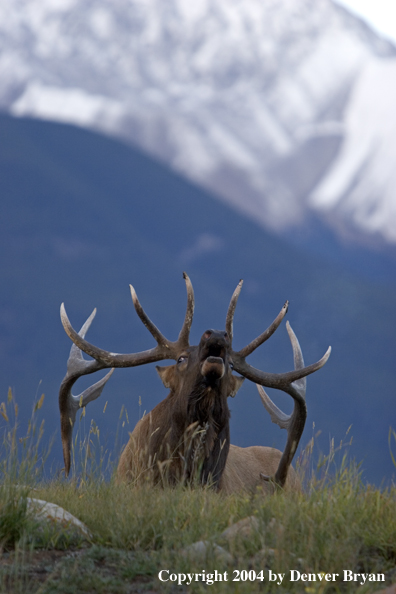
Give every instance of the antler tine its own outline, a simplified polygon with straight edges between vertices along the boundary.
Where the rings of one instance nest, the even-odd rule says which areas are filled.
[[[286,327],[292,347],[293,351],[294,369],[304,369],[304,360],[301,348],[298,340],[296,335],[293,330],[288,320],[286,323]],[[300,391],[300,395],[305,399],[306,389],[306,376],[294,382],[294,387]]]
[[[113,369],[103,378],[96,383],[85,390],[80,395],[74,396],[71,391],[72,387],[79,377],[95,372],[103,367],[98,361],[87,361],[83,359],[81,351],[74,343],[71,348],[67,364],[67,372],[62,382],[59,393],[59,403],[61,422],[61,435],[66,476],[69,475],[71,462],[71,447],[72,433],[76,415],[78,409],[83,407],[100,396],[105,385],[115,369]],[[78,334],[83,339],[89,328],[96,313],[96,308],[83,325]]]
[[[269,327],[259,336],[242,349],[239,352],[240,356],[245,357],[249,355],[262,344],[269,339],[279,326],[281,322],[286,314],[288,310],[289,303],[290,302],[286,301],[278,315]]]
[[[179,345],[188,348],[189,344],[189,336],[192,323],[193,319],[194,309],[194,293],[191,281],[186,272],[183,272],[183,277],[185,281],[186,285],[187,295],[187,305],[185,317],[183,325],[181,330],[179,334],[178,341]]]
[[[270,477],[265,475],[261,475],[264,480],[272,480],[278,486],[283,488],[286,481],[288,470],[291,464],[301,438],[305,425],[307,414],[307,410],[305,398],[306,392],[306,377],[303,377],[288,386],[287,392],[294,398],[294,408],[291,415],[287,415],[280,410],[274,403],[261,385],[256,384],[262,402],[267,411],[270,415],[272,422],[276,424],[281,428],[287,430],[288,435],[287,442],[274,477]],[[296,370],[304,370],[304,361],[302,352],[297,338],[288,321],[286,325],[293,350],[294,366]]]
[[[232,345],[233,335],[233,320],[236,307],[237,303],[243,284],[243,280],[241,279],[238,284],[231,298],[226,317],[226,323],[225,328],[227,333],[229,337],[230,342]]]
[[[301,379],[315,372],[324,366],[330,356],[331,350],[330,346],[324,356],[318,362],[302,368],[297,368],[293,371],[277,374],[264,372],[255,368],[246,362],[243,354],[244,350],[237,352],[232,351],[232,358],[234,370],[250,380],[263,386],[271,388],[280,389],[288,393],[292,389],[291,385]]]
[[[172,343],[168,341],[159,333],[165,343],[159,343],[152,349],[136,353],[126,354],[119,354],[106,351],[89,343],[76,332],[71,325],[65,310],[64,303],[61,306],[61,319],[65,330],[69,337],[77,347],[96,360],[90,363],[96,364],[90,373],[104,368],[117,367],[132,367],[165,359],[170,359],[174,358],[174,353],[171,347]]]
[[[167,339],[166,339],[155,325],[149,318],[143,309],[139,301],[134,287],[130,284],[130,289],[133,302],[136,311],[139,317],[143,323],[158,343],[162,346],[166,346],[168,343]]]
[[[65,474],[67,477],[70,471],[71,459],[71,450],[72,434],[76,416],[78,409],[83,408],[90,402],[99,398],[105,385],[114,371],[112,368],[103,378],[85,390],[79,395],[73,395],[71,391],[72,386],[78,378],[77,376],[73,382],[67,382],[67,375],[61,385],[59,396],[59,402],[61,421],[61,436],[65,468]]]

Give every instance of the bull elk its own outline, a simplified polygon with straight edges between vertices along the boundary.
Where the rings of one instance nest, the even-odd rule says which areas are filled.
[[[95,315],[95,309],[78,334],[71,326],[63,304],[61,308],[61,319],[66,332],[73,342],[68,362],[67,373],[61,385],[59,397],[62,441],[66,475],[70,472],[72,432],[77,410],[99,397],[115,367],[132,367],[169,359],[177,362],[169,366],[156,368],[165,387],[170,389],[169,395],[137,423],[121,455],[117,471],[117,480],[137,482],[148,477],[156,483],[166,481],[171,484],[181,481],[191,483],[196,479],[202,484],[210,484],[226,494],[246,490],[254,490],[259,484],[267,491],[271,483],[283,487],[298,488],[299,481],[291,463],[303,431],[307,412],[305,398],[306,376],[320,369],[327,361],[331,349],[316,363],[305,367],[301,350],[296,336],[287,322],[287,329],[294,354],[294,371],[278,374],[269,373],[256,369],[246,362],[246,358],[275,332],[287,312],[287,301],[270,326],[259,336],[238,352],[232,349],[234,313],[242,285],[241,280],[232,296],[226,317],[225,331],[206,330],[197,346],[190,346],[189,337],[194,308],[194,293],[189,277],[184,273],[187,292],[187,308],[183,325],[177,340],[173,342],[166,339],[145,313],[132,286],[131,293],[136,312],[158,344],[151,350],[130,354],[114,354],[87,343],[85,336]],[[269,447],[257,446],[242,448],[230,444],[229,411],[227,399],[236,395],[245,378],[257,384],[261,400],[273,422],[286,429],[288,436],[284,452]],[[262,386],[283,390],[294,399],[294,409],[290,416],[285,415],[272,401]],[[106,376],[77,396],[72,396],[71,387],[80,376],[93,373],[104,368],[112,368]],[[81,350],[94,359],[84,360]]]

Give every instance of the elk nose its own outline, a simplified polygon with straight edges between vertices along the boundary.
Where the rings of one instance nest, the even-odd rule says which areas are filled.
[[[203,334],[202,339],[206,341],[211,340],[210,342],[215,341],[224,342],[229,339],[228,338],[228,333],[224,331],[213,330],[209,329]]]

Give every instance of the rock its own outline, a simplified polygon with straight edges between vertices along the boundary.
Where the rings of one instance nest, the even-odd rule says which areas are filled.
[[[264,547],[258,551],[254,557],[254,564],[261,566],[272,567],[274,561],[274,557],[279,553],[275,548]]]
[[[260,565],[265,565],[270,568],[274,564],[274,559],[277,555],[279,557],[283,552],[278,549],[268,547],[264,547],[255,554],[254,559],[254,563]],[[295,560],[296,567],[302,569],[306,567],[306,563],[304,559],[300,557],[295,557],[297,556],[290,552],[290,556]]]
[[[218,561],[229,564],[233,562],[233,558],[231,554],[227,552],[224,548],[214,543],[207,541],[198,541],[190,545],[181,550],[182,555],[191,559],[205,561],[209,556],[214,558]]]
[[[92,534],[84,523],[79,520],[74,516],[58,505],[43,500],[32,498],[27,498],[27,502],[28,510],[33,513],[35,519],[40,522],[48,522],[57,526],[64,530],[88,539],[92,539]]]
[[[254,516],[250,516],[243,519],[239,521],[232,525],[224,531],[220,536],[225,539],[229,542],[234,540],[236,538],[241,539],[251,537],[253,533],[259,531],[259,523],[258,519]]]

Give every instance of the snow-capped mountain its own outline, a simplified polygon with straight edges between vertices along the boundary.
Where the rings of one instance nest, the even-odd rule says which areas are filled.
[[[340,232],[380,242],[396,244],[396,133],[396,49],[369,30],[366,25],[329,0],[174,0],[16,0],[3,0],[0,7],[0,109],[16,116],[29,115],[94,128],[130,141],[156,156],[268,228],[281,231],[304,223],[312,212]]]

